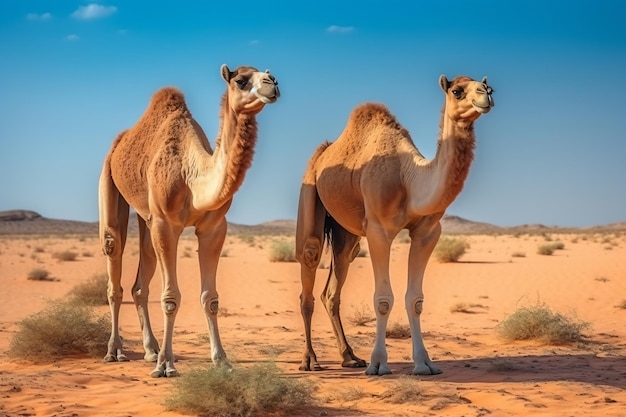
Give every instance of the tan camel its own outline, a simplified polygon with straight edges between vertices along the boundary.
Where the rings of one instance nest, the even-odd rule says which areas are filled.
[[[428,260],[440,235],[440,218],[461,191],[473,158],[475,142],[473,123],[482,114],[488,113],[494,104],[486,77],[480,83],[467,77],[458,77],[451,81],[442,75],[439,81],[445,95],[437,153],[433,160],[425,159],[416,148],[410,136],[385,106],[371,103],[359,106],[353,111],[343,132],[335,142],[322,144],[311,158],[301,186],[296,235],[296,255],[301,265],[301,309],[305,328],[306,348],[300,368],[306,371],[322,369],[317,360],[311,341],[311,320],[314,307],[313,286],[325,237],[333,249],[329,275],[321,299],[330,317],[344,367],[366,367],[366,362],[356,356],[346,340],[340,317],[340,295],[350,264],[358,253],[360,236],[365,236],[368,243],[375,281],[374,306],[376,314],[376,338],[366,375],[381,375],[390,373],[385,341],[388,318],[394,302],[389,273],[390,249],[393,240],[400,230],[408,228],[411,239],[408,267],[408,282],[405,301],[412,336],[413,374],[437,374],[441,372],[430,359],[423,342],[420,321],[424,296],[422,290],[423,274]]]
[[[274,103],[280,95],[276,79],[268,72],[259,72],[256,68],[242,66],[233,71],[223,64],[220,75],[228,85],[221,102],[221,124],[213,151],[205,134],[188,109],[182,93],[174,88],[164,88],[155,93],[146,111],[134,127],[121,133],[115,140],[104,162],[99,184],[100,236],[107,262],[109,279],[108,294],[112,318],[112,330],[105,361],[125,361],[119,330],[119,313],[123,291],[121,284],[122,257],[126,240],[130,205],[137,211],[139,225],[140,259],[132,294],[142,328],[145,359],[157,362],[152,377],[177,376],[172,349],[174,322],[182,298],[177,283],[176,263],[178,239],[186,226],[194,226],[197,238],[201,281],[201,303],[208,323],[212,362],[219,363],[226,359],[217,327],[218,297],[216,286],[216,271],[227,228],[225,215],[231,204],[233,194],[238,190],[251,163],[257,138],[256,116],[267,103]],[[164,315],[164,337],[161,351],[152,332],[147,307],[150,282],[158,261],[163,281],[161,303]]]

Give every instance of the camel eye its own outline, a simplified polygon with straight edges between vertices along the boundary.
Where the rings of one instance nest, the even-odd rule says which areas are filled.
[[[458,99],[460,99],[462,95],[462,90],[456,89],[454,89],[451,91],[454,96]]]
[[[244,89],[248,83],[248,81],[246,79],[242,78],[235,81],[240,89]]]

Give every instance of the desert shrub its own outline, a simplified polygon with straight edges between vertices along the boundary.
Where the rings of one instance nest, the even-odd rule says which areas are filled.
[[[78,284],[71,289],[69,293],[71,300],[81,304],[93,306],[108,304],[107,285],[108,287],[108,277],[106,273],[101,274],[96,274],[87,280]]]
[[[293,378],[285,378],[280,369],[273,363],[254,364],[248,369],[236,367],[217,366],[204,370],[192,370],[174,381],[172,396],[166,400],[166,407],[170,410],[199,415],[209,415],[215,417],[237,417],[276,414],[296,415],[295,411],[306,405],[314,402],[312,395],[314,387],[309,381]]]
[[[410,328],[408,324],[402,324],[398,322],[393,322],[387,327],[386,332],[386,337],[393,339],[406,339],[411,337],[411,333]]]
[[[524,257],[527,255],[523,252],[522,252],[516,251],[518,252],[513,252],[511,255],[511,257]]]
[[[459,302],[450,307],[450,312],[455,313],[473,313],[473,312],[468,304],[463,302]]]
[[[367,324],[376,320],[375,314],[369,306],[364,303],[362,303],[359,307],[355,308],[355,309],[352,315],[348,317],[348,321],[352,324],[356,326],[364,326]]]
[[[51,277],[50,276],[49,271],[46,270],[41,268],[35,268],[28,273],[27,278],[28,280],[43,281],[50,281],[55,280]]]
[[[554,249],[552,245],[550,244],[543,244],[538,246],[537,253],[541,255],[552,255],[554,251]]]
[[[384,402],[396,404],[409,403],[418,403],[423,400],[423,396],[419,380],[408,376],[400,376],[398,379],[389,380],[390,388],[383,392],[381,396],[382,396]]]
[[[457,262],[459,258],[463,255],[470,246],[466,240],[459,238],[441,237],[434,250],[434,254],[437,260],[441,262]]]
[[[565,245],[561,242],[550,242],[552,243],[543,244],[538,247],[537,253],[541,255],[551,255],[553,254],[555,250],[560,250],[564,249]]]
[[[54,258],[60,261],[75,261],[77,257],[77,253],[67,250],[65,251],[60,252],[56,252],[51,256]]]
[[[296,262],[295,251],[295,243],[292,241],[277,240],[272,243],[270,251],[270,262]]]
[[[497,330],[501,336],[508,340],[538,340],[542,342],[555,345],[581,341],[583,337],[581,331],[589,327],[589,324],[561,314],[553,311],[549,307],[542,303],[533,306],[520,308],[497,325]]]
[[[64,355],[87,353],[94,356],[100,356],[106,352],[111,325],[108,316],[97,317],[89,307],[65,302],[55,301],[43,310],[24,319],[18,323],[19,330],[10,341],[9,356],[40,361],[52,361]]]
[[[622,300],[619,304],[618,302],[617,308],[624,309],[626,309],[626,299]]]

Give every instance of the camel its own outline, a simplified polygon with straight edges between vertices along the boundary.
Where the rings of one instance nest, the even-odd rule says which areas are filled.
[[[126,241],[130,205],[136,212],[139,225],[140,256],[138,269],[132,293],[143,334],[144,359],[157,362],[152,377],[172,377],[178,375],[172,348],[174,323],[181,301],[176,272],[177,245],[183,228],[194,225],[197,238],[201,285],[201,303],[209,328],[212,361],[217,364],[227,363],[218,330],[217,319],[219,303],[216,287],[216,270],[227,231],[226,213],[251,164],[257,137],[256,115],[269,103],[275,103],[280,95],[276,79],[269,71],[261,72],[252,67],[242,66],[232,71],[225,65],[221,65],[221,75],[227,86],[221,102],[219,133],[213,151],[204,132],[188,110],[183,94],[177,88],[165,87],[156,92],[143,115],[134,126],[118,135],[104,161],[99,183],[99,212],[101,245],[107,258],[108,294],[112,320],[112,329],[105,362],[126,361],[119,332],[119,313],[123,295],[121,284],[122,257]],[[164,317],[164,333],[161,351],[151,328],[148,310],[149,285],[158,261],[162,277],[161,305]]]
[[[492,88],[488,86],[486,77],[479,82],[463,75],[450,81],[443,74],[438,81],[445,95],[437,151],[434,159],[428,161],[416,148],[410,135],[383,104],[367,103],[356,107],[351,114],[345,128],[336,141],[323,143],[313,154],[303,177],[299,200],[296,235],[296,256],[301,266],[301,311],[304,322],[306,346],[300,368],[304,371],[321,370],[311,341],[311,320],[314,307],[313,286],[323,247],[326,240],[332,249],[330,272],[320,298],[331,320],[344,367],[366,367],[366,375],[382,375],[391,373],[385,342],[387,322],[394,302],[389,273],[390,250],[393,239],[403,229],[408,229],[411,240],[408,261],[408,280],[405,301],[412,337],[413,375],[438,374],[442,372],[430,359],[422,339],[420,318],[424,300],[422,287],[424,270],[441,232],[440,220],[447,208],[461,191],[473,160],[475,141],[473,125],[480,115],[488,113],[493,106]],[[375,282],[373,302],[376,315],[376,335],[369,365],[355,355],[345,336],[340,316],[340,295],[347,276],[349,266],[360,250],[359,240],[363,237],[367,238]]]

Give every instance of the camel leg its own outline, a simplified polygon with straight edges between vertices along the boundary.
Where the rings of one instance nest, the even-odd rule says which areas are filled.
[[[128,360],[122,349],[122,343],[119,331],[119,314],[123,296],[123,290],[121,286],[122,264],[122,257],[126,241],[129,210],[128,204],[120,194],[112,179],[109,164],[109,158],[106,158],[99,181],[99,231],[103,251],[107,258],[107,268],[108,280],[107,293],[111,314],[111,333],[106,356],[104,358],[105,362],[124,361]]]
[[[374,309],[376,313],[376,333],[375,344],[371,356],[371,361],[365,373],[368,375],[381,375],[390,374],[391,370],[388,366],[388,359],[385,341],[386,341],[386,330],[390,313],[394,303],[394,298],[390,281],[389,272],[390,250],[392,241],[388,236],[386,231],[379,225],[369,222],[366,232],[375,281],[374,305]]]
[[[196,228],[196,234],[198,238],[198,251],[201,279],[201,290],[200,301],[207,321],[211,346],[211,358],[214,364],[218,365],[226,363],[226,354],[222,345],[219,333],[217,318],[219,307],[219,298],[216,283],[216,273],[221,252],[227,231],[227,224],[224,218],[217,226],[213,225],[209,226],[200,226]]]
[[[176,228],[165,219],[153,218],[150,228],[152,242],[162,274],[162,287],[161,304],[164,316],[164,332],[162,348],[159,352],[156,366],[150,376],[155,377],[168,377],[179,376],[174,364],[175,360],[172,347],[174,324],[181,300],[181,294],[178,287],[176,271],[176,260],[178,239],[183,228]]]
[[[132,289],[132,295],[137,311],[143,335],[144,359],[150,362],[156,362],[159,350],[159,346],[151,327],[148,308],[149,294],[149,286],[155,272],[157,260],[148,229],[144,220],[138,215],[139,240],[140,252],[138,269],[136,279]]]
[[[405,297],[405,304],[411,331],[412,345],[412,353],[414,364],[413,375],[434,375],[442,372],[430,359],[423,342],[420,319],[423,306],[424,296],[422,287],[425,268],[432,252],[439,238],[441,231],[441,227],[439,223],[439,217],[425,220],[428,224],[421,224],[410,231],[411,241],[409,256],[407,291]]]
[[[359,251],[360,247],[359,243],[360,237],[352,234],[347,231],[330,219],[333,223],[332,240],[333,261],[331,265],[327,282],[321,296],[321,299],[329,315],[340,353],[343,359],[342,364],[343,367],[363,367],[367,366],[366,361],[359,358],[355,355],[345,336],[340,316],[340,299],[341,291],[346,279],[350,263],[354,260]]]
[[[323,369],[318,361],[312,345],[311,324],[314,307],[314,300],[313,291],[317,269],[321,259],[324,235],[324,225],[326,212],[318,197],[315,185],[303,184],[301,188],[297,220],[296,235],[296,256],[301,268],[301,277],[302,291],[300,297],[301,312],[303,319],[305,331],[305,341],[306,345],[301,364],[299,369],[303,371],[317,371]]]

